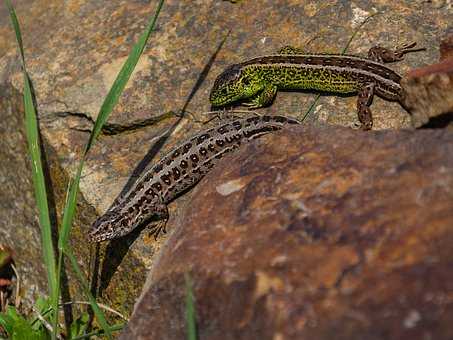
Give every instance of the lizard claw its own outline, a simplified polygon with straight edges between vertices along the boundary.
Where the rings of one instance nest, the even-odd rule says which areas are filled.
[[[149,236],[154,236],[154,238],[157,242],[158,237],[161,232],[164,234],[168,233],[167,232],[166,229],[166,225],[167,221],[165,220],[161,220],[149,227]]]
[[[421,51],[426,50],[427,49],[423,47],[421,48],[415,48],[415,47],[417,44],[417,42],[413,42],[411,43],[404,44],[396,48],[394,52],[395,53],[395,57],[398,58],[397,62],[398,61],[403,59],[405,54],[407,53]]]

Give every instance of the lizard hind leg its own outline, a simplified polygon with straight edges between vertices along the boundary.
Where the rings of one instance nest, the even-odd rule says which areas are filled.
[[[371,105],[372,101],[374,95],[375,83],[370,83],[365,85],[360,89],[358,93],[357,106],[357,112],[359,120],[361,124],[361,130],[371,130],[373,124],[373,120],[371,111],[369,106]]]

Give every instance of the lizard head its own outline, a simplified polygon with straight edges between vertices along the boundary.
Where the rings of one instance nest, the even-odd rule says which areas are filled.
[[[148,212],[148,210],[135,206],[124,204],[111,209],[97,219],[93,224],[89,233],[89,237],[92,242],[99,242],[117,238],[125,235],[129,233],[154,214]]]
[[[132,228],[129,227],[127,219],[118,209],[113,209],[115,210],[108,211],[94,222],[89,233],[89,237],[92,242],[99,242],[119,237],[129,232]]]
[[[229,104],[235,102],[252,97],[262,90],[263,88],[261,83],[251,75],[251,72],[246,72],[241,64],[234,64],[225,69],[216,79],[210,94],[210,101],[212,105],[216,107],[220,106],[224,106]]]

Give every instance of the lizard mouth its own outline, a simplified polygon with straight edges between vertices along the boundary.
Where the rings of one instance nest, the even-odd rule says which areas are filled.
[[[95,221],[92,226],[91,230],[88,234],[91,242],[99,242],[114,238],[119,234],[118,229],[114,227],[122,222],[118,220],[118,214],[113,211],[109,211]]]
[[[88,234],[88,235],[91,242],[101,242],[106,240],[109,238],[105,235],[99,234],[94,231],[93,231]]]
[[[211,103],[213,107],[218,107],[225,106],[233,102],[234,102],[234,100],[222,98],[220,99],[211,100]]]
[[[88,235],[91,242],[100,242],[120,237],[128,233],[128,231],[124,231],[116,230],[116,231],[113,229],[108,232],[107,232],[103,230],[92,230]]]
[[[225,96],[225,94],[221,91],[213,90],[210,95],[210,97],[209,99],[212,105],[213,106],[217,107],[218,106],[222,106],[228,104],[230,101],[231,103],[231,96]]]
[[[241,95],[234,94],[234,93],[227,96],[223,95],[217,95],[217,96],[213,93],[210,98],[211,105],[214,107],[219,107],[228,105],[233,104],[242,100],[243,99]]]

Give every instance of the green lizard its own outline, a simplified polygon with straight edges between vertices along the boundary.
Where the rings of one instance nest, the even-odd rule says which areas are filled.
[[[289,46],[284,47],[275,55],[257,57],[247,61],[229,66],[225,71],[218,76],[210,93],[210,102],[215,107],[225,106],[237,102],[241,102],[251,108],[258,108],[271,104],[278,90],[313,90],[331,93],[346,94],[358,94],[357,106],[358,116],[362,128],[366,130],[371,129],[373,122],[370,107],[374,94],[390,101],[398,101],[401,105],[405,94],[400,85],[401,76],[382,63],[401,61],[406,53],[423,50],[414,48],[417,43],[411,43],[392,50],[377,46],[373,47],[369,50],[367,58],[351,55],[329,54],[304,54],[300,49]]]

